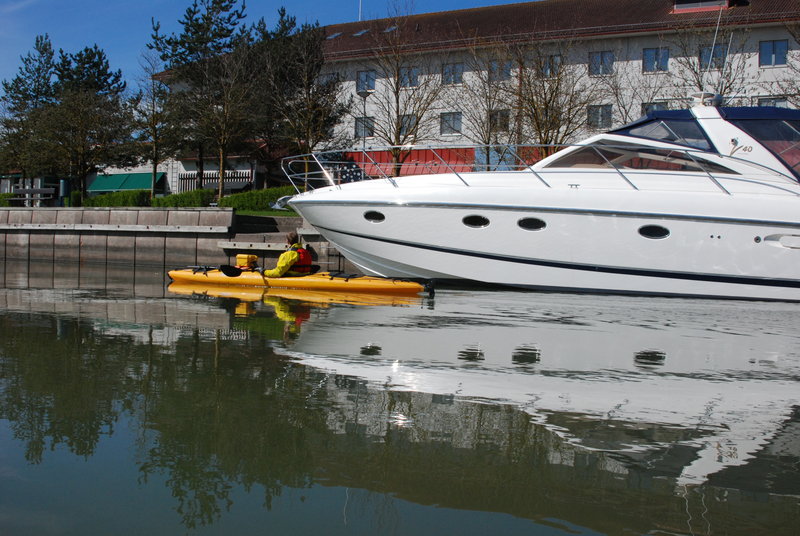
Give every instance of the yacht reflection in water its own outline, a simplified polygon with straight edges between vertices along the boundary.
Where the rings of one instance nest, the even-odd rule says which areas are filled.
[[[701,484],[733,467],[746,465],[768,449],[800,403],[797,380],[800,376],[799,338],[793,326],[798,306],[787,304],[587,296],[509,292],[440,292],[429,307],[332,308],[306,324],[287,352],[306,364],[396,390],[456,396],[491,403],[510,403],[579,448],[624,454],[629,461],[653,465],[679,485]]]

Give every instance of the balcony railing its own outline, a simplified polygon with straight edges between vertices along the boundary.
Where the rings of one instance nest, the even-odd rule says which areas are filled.
[[[226,171],[223,186],[226,193],[254,187],[253,186],[253,174],[249,171]],[[198,176],[197,172],[183,172],[178,175],[178,193],[194,190],[198,188]],[[199,186],[200,188],[217,190],[219,185],[219,171],[204,171]]]

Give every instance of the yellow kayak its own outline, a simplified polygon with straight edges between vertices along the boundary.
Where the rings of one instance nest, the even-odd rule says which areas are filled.
[[[425,287],[417,282],[368,276],[352,276],[323,272],[302,276],[274,278],[264,277],[259,271],[234,269],[230,267],[225,271],[216,268],[198,267],[170,270],[167,275],[175,282],[221,285],[228,285],[324,291],[351,293],[368,293],[398,295],[415,295],[424,291]]]
[[[381,305],[396,306],[418,304],[422,298],[415,295],[383,294],[358,292],[352,293],[298,289],[236,286],[174,281],[168,287],[169,292],[181,295],[199,295],[226,298],[234,298],[244,302],[257,302],[264,301],[270,297],[294,300],[321,306],[332,304],[373,305]]]

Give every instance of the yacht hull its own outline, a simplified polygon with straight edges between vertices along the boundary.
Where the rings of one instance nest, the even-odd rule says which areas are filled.
[[[357,185],[346,185],[296,197],[291,205],[348,259],[368,273],[385,277],[468,280],[536,289],[782,300],[800,300],[800,226],[796,219],[798,205],[797,196],[683,195],[679,192],[610,191],[606,192],[511,188],[515,199],[497,199],[497,192],[487,188],[465,188],[435,193],[388,187],[377,197],[374,185],[362,192]]]

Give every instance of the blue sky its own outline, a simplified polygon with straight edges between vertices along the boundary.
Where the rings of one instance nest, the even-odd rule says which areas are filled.
[[[178,22],[192,0],[0,0],[0,79],[9,80],[17,74],[21,64],[20,57],[32,50],[36,35],[48,34],[55,49],[75,52],[85,47],[97,44],[108,56],[112,69],[121,69],[125,78],[132,84],[141,76],[140,57],[150,39],[152,18],[161,22],[163,32],[171,33],[179,30]],[[359,20],[359,0],[249,0],[247,4],[248,22],[254,22],[264,16],[270,27],[275,24],[277,11],[282,5],[301,22],[318,22],[323,25]],[[510,3],[514,0],[428,0],[421,2],[390,0],[361,0],[362,19],[381,18],[389,14],[392,6],[400,6],[400,12],[423,13]]]

